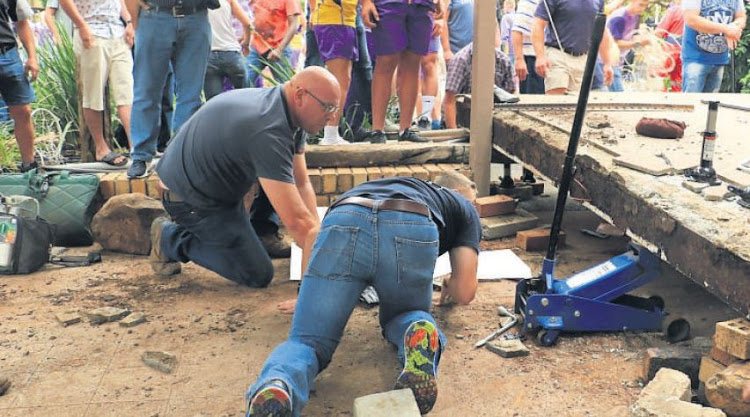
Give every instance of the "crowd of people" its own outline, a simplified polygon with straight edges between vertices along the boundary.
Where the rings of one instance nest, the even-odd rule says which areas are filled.
[[[247,393],[249,415],[297,415],[307,402],[314,377],[328,366],[359,295],[366,285],[374,285],[380,299],[380,322],[385,337],[396,346],[403,368],[393,386],[412,389],[422,414],[431,411],[437,396],[436,368],[446,341],[431,314],[433,268],[438,255],[449,251],[452,273],[444,282],[440,302],[469,303],[475,297],[480,224],[474,203],[476,185],[458,173],[446,173],[433,183],[403,176],[364,183],[338,197],[321,223],[304,155],[308,137],[322,132],[321,145],[344,145],[353,142],[386,143],[386,131],[393,128],[400,141],[425,142],[424,130],[456,127],[456,95],[470,93],[473,51],[474,0],[315,0],[303,7],[298,0],[49,0],[44,11],[52,43],[62,41],[60,30],[71,31],[79,72],[84,120],[93,136],[96,161],[127,168],[128,178],[148,176],[158,152],[164,152],[154,168],[159,175],[162,201],[170,218],[160,217],[152,223],[150,264],[158,276],[180,274],[181,264],[191,261],[241,285],[263,288],[275,275],[270,258],[289,256],[289,246],[279,234],[279,221],[303,250],[303,278],[298,298],[279,307],[294,314],[289,339],[273,351]],[[599,54],[594,88],[622,92],[627,52],[651,44],[654,38],[644,35],[641,18],[650,1],[550,0],[506,0],[499,4],[495,44],[495,86],[515,94],[574,94],[579,90],[597,12],[610,14]],[[685,0],[671,6],[655,32],[680,49],[683,91],[717,92],[730,51],[738,45],[746,21],[742,0]],[[27,0],[0,0],[0,91],[13,119],[24,172],[36,167],[30,104],[35,99],[31,83],[40,72]],[[129,154],[118,153],[109,146],[101,128],[106,85],[129,143]],[[395,88],[400,116],[397,126],[388,126],[387,114]],[[303,54],[294,51],[301,27],[305,25]],[[250,205],[246,197],[256,182],[260,187]],[[17,50],[16,35],[25,49],[25,62]]]

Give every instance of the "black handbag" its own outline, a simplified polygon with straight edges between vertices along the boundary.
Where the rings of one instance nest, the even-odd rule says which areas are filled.
[[[0,274],[26,274],[36,271],[49,261],[51,248],[54,237],[54,227],[31,211],[22,216],[18,211],[8,209],[4,197],[0,196]]]
[[[87,246],[93,244],[93,238],[89,228],[96,206],[98,193],[99,177],[93,174],[72,174],[67,171],[51,172],[43,172],[34,169],[22,174],[0,174],[0,194],[7,195],[23,195],[32,197],[38,200],[40,207],[39,216],[55,226],[56,230],[53,244],[57,246]]]

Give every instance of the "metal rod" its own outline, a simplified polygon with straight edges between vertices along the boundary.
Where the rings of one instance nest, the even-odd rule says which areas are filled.
[[[709,106],[706,129],[703,133],[702,156],[700,166],[703,168],[712,168],[714,155],[715,141],[717,136],[716,131],[717,112],[719,103],[718,101],[709,101]]]
[[[599,47],[603,38],[606,20],[605,14],[601,10],[595,17],[591,43],[588,54],[574,119],[567,151],[564,162],[563,171],[559,185],[558,196],[551,228],[549,246],[546,257],[550,261],[554,261],[567,197],[574,174],[574,161],[576,154],[593,79],[593,74]]]

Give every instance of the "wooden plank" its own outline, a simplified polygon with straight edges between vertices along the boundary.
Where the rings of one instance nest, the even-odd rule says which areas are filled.
[[[377,144],[369,144],[365,146],[351,146],[342,148],[337,146],[321,146],[309,147],[305,154],[308,167],[315,167],[326,168],[330,167],[379,166],[394,164],[401,164],[405,165],[431,163],[464,163],[469,161],[469,144],[439,143],[420,143],[402,142],[383,145]]]

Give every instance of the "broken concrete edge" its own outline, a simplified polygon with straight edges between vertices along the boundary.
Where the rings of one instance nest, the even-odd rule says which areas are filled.
[[[692,394],[690,378],[682,372],[668,368],[663,368],[658,371],[653,379],[644,387],[636,401],[631,408],[632,416],[681,416],[686,415],[706,417],[714,417],[727,416],[724,412],[720,410],[691,403]]]
[[[641,199],[624,185],[624,180],[613,181],[613,177],[619,177],[618,173],[605,170],[593,157],[579,154],[576,159],[577,175],[586,186],[592,199],[591,205],[609,216],[618,228],[629,231],[662,251],[662,258],[668,261],[677,270],[738,311],[744,313],[750,312],[750,285],[738,285],[737,277],[750,277],[750,261],[710,240],[706,234],[691,230],[670,214]],[[503,112],[504,118],[495,117],[493,128],[494,145],[500,147],[514,157],[530,165],[553,182],[558,185],[564,159],[563,141],[558,149],[545,141],[541,134],[531,129],[523,129],[510,123],[520,117],[511,112]]]
[[[410,389],[401,389],[378,393],[356,398],[353,404],[353,417],[380,417],[382,416],[417,417],[421,416],[416,400],[413,393]]]
[[[176,355],[165,351],[146,351],[142,353],[141,358],[145,365],[164,373],[171,373],[174,368],[177,364],[177,360]]]

